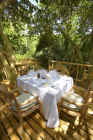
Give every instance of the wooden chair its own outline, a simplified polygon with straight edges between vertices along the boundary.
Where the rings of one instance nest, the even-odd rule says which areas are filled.
[[[87,119],[90,117],[92,117],[92,121],[93,119],[93,83],[92,81],[89,87],[90,93],[88,104],[87,103],[88,109],[86,115],[87,115],[86,118]]]
[[[54,69],[56,69],[56,71],[60,73],[62,75],[70,75],[70,73],[66,66],[62,65],[56,63],[54,66]]]
[[[79,121],[78,125],[79,127],[83,124],[86,117],[86,113],[88,108],[88,103],[91,101],[89,101],[91,97],[91,93],[93,93],[90,91],[93,91],[93,79],[91,77],[93,76],[88,76],[87,79],[87,83],[88,83],[87,87],[89,88],[83,88],[76,85],[73,86],[73,87],[68,93],[64,94],[64,95],[61,100],[58,104],[58,109],[60,114],[63,111],[71,115],[72,114],[74,115],[75,119],[75,121],[73,125],[75,126],[77,122],[76,120],[79,118],[78,123]],[[63,65],[57,64],[57,62],[55,66],[54,64],[54,68],[61,74],[64,75],[64,74],[69,76],[70,74],[70,73],[67,68],[68,67],[66,67]],[[85,80],[81,81],[84,82],[84,81]]]
[[[67,93],[63,96],[59,104],[58,105],[59,109],[59,113],[63,112],[62,111],[67,113],[73,116],[74,114],[75,120],[75,121],[72,127],[74,126],[75,129],[76,127],[77,125],[79,128],[84,124],[84,120],[85,121],[87,116],[86,115],[88,108],[88,106],[91,101],[90,102],[91,94],[92,93],[90,87],[89,85],[88,89],[85,89],[74,85],[72,89]],[[77,123],[77,119],[79,119],[78,122],[78,124],[75,123]],[[93,88],[92,90],[93,91]]]
[[[57,61],[54,62],[50,61],[49,60],[48,71],[50,71],[54,69],[60,73],[60,74],[65,75],[63,74],[67,75],[70,75],[70,73],[67,67],[63,64]]]
[[[13,114],[14,115],[19,119],[19,128],[21,125],[21,129],[22,133],[21,132],[22,139],[24,138],[23,127],[23,117],[25,117],[37,109],[40,109],[40,104],[38,98],[39,97],[35,97],[30,94],[26,93],[19,95],[16,97],[14,93],[16,92],[16,90],[8,91],[8,89],[4,86],[6,85],[0,85],[0,95],[5,97],[5,99],[7,103],[7,105]]]

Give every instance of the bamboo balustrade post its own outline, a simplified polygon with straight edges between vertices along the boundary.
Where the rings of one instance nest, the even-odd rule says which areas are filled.
[[[77,84],[79,72],[79,66],[77,66],[76,70],[77,68],[76,73],[75,84]]]
[[[54,68],[54,64],[53,62],[51,68],[52,66],[52,71]]]
[[[51,67],[51,63],[49,59],[48,64],[48,71],[50,71]]]
[[[86,73],[87,71],[84,66],[83,76],[82,81],[85,81],[87,78],[87,73]],[[84,87],[85,85],[86,87],[85,82],[82,83]]]
[[[48,66],[48,71],[52,70],[54,67],[53,61],[50,61],[49,59]]]

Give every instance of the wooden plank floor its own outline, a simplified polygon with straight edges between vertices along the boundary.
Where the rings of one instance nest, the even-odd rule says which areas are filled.
[[[93,118],[88,118],[88,121],[85,127],[84,125],[80,131],[76,130],[78,129],[72,130],[71,127],[70,128],[73,119],[69,118],[64,114],[66,113],[62,113],[62,116],[60,116],[60,126],[54,129],[46,128],[46,122],[43,117],[37,109],[37,111],[29,115],[28,117],[24,118],[24,124],[23,122],[24,128],[24,139],[27,140],[93,140]],[[0,117],[0,140],[22,140],[21,135],[21,127],[19,127],[19,122],[17,118],[13,116],[11,112],[10,112],[6,106],[5,105],[5,109],[1,112]],[[6,104],[1,96],[0,99],[0,107],[1,107]],[[17,128],[15,127],[18,126]],[[68,121],[69,120],[71,121]]]

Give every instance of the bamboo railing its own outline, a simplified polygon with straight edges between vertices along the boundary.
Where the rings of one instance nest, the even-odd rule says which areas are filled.
[[[15,66],[17,71],[17,75],[23,75],[27,73],[30,69],[34,69],[36,71],[39,67],[40,64],[39,63],[36,59],[26,59],[22,60],[20,62],[16,62]]]
[[[85,86],[93,76],[93,65],[85,64],[74,63],[70,62],[62,61],[49,60],[48,67],[48,71],[50,71],[50,70],[58,68],[61,69],[62,69],[64,65],[65,69],[65,71],[66,69],[68,73],[69,71],[69,75],[73,77],[74,81],[75,84],[79,84],[80,85]],[[16,65],[17,74],[19,75],[23,75],[27,73],[30,69],[34,69],[35,71],[40,68],[40,62],[35,59],[26,59],[19,62],[16,62],[16,63],[15,67]]]
[[[71,63],[73,62],[60,61],[50,60],[48,64],[48,69],[49,71],[56,68],[57,67],[58,68],[59,67],[61,69],[63,65],[69,72],[69,75],[73,77],[74,81],[75,84],[79,84],[83,86],[89,82],[92,77],[93,79],[93,65],[87,64]]]

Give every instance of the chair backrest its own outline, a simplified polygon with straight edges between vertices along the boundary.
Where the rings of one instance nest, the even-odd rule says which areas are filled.
[[[5,98],[6,102],[9,102],[7,103],[11,104],[13,99],[16,103],[17,104],[18,104],[16,98],[17,97],[13,94],[18,90],[16,89],[9,91],[8,90],[6,86],[7,85],[1,84],[0,87],[0,96],[3,96]]]
[[[8,90],[6,86],[4,85],[0,85],[0,92],[1,96],[4,96],[5,98],[5,102],[7,102],[9,109],[16,115],[20,118],[24,117],[28,115],[34,111],[35,110],[40,108],[40,104],[38,100],[38,97],[35,97],[31,95],[26,93],[24,94],[22,94],[17,97],[15,94],[17,90],[18,89],[16,89],[9,91]],[[26,96],[23,96],[24,95]]]
[[[53,68],[54,69],[56,69],[56,71],[63,75],[70,75],[69,71],[66,66],[59,64],[61,63],[56,63]]]

